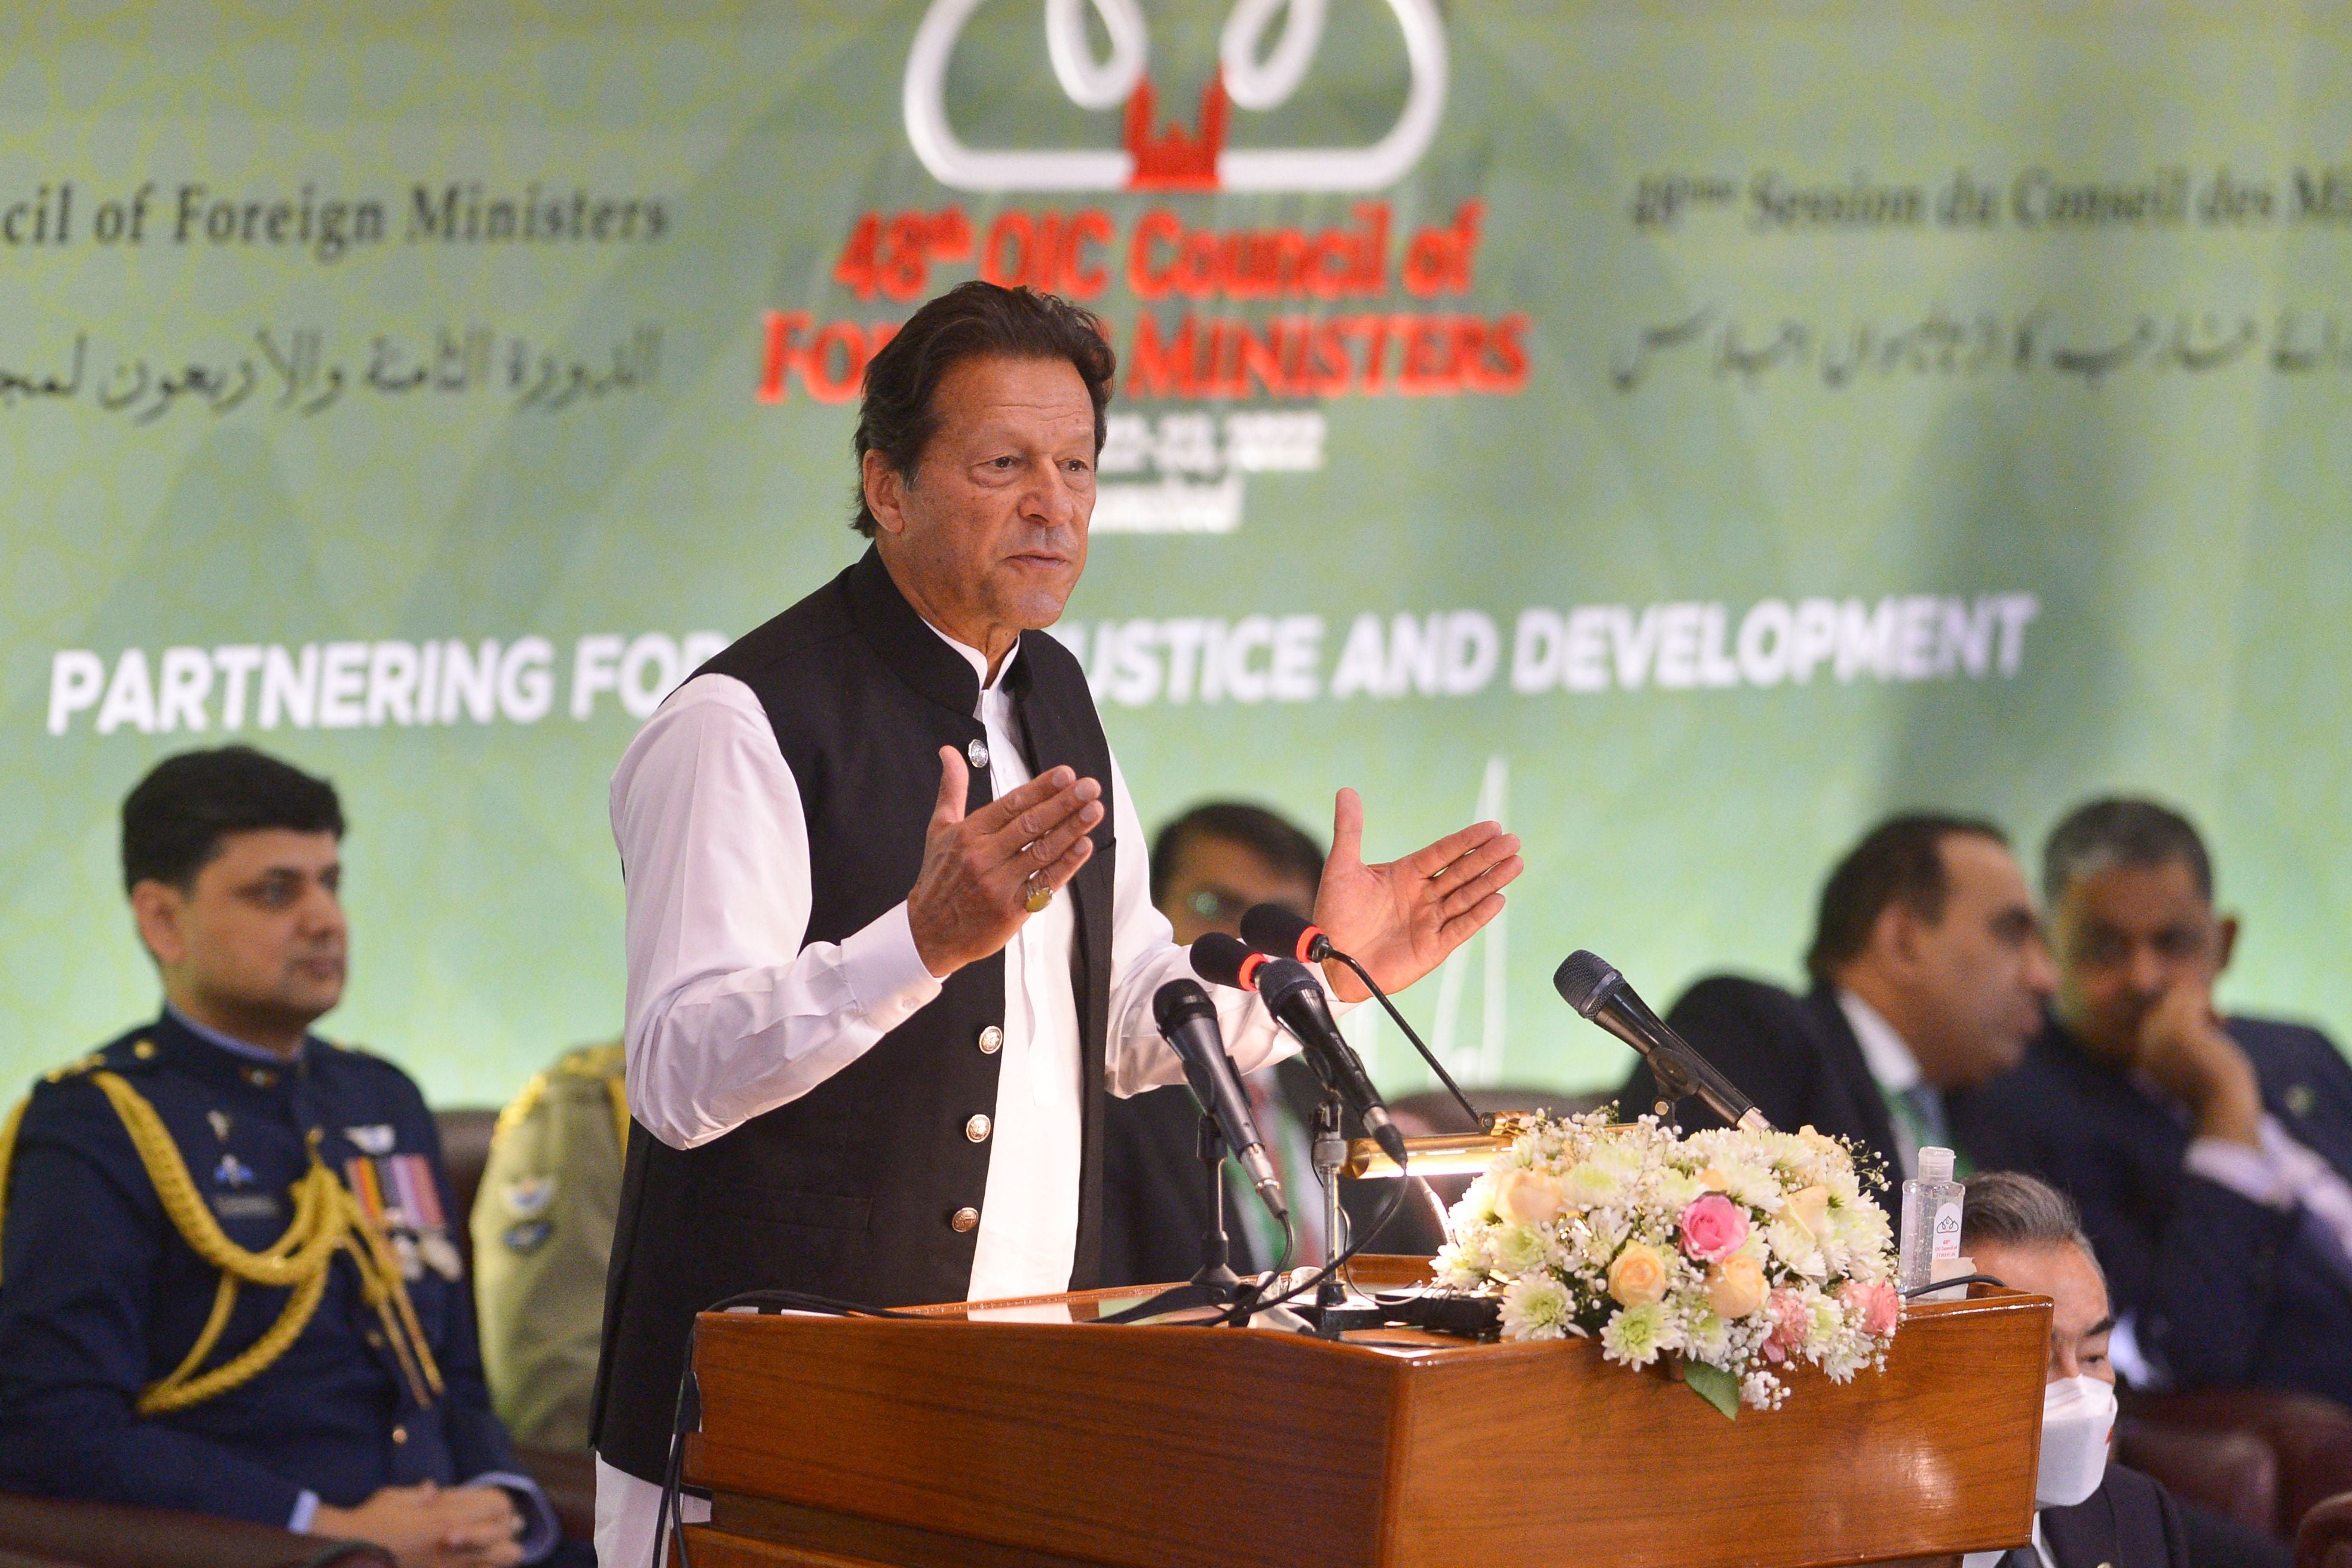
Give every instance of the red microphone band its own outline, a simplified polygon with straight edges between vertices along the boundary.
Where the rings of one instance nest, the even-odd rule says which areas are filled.
[[[1315,962],[1312,951],[1318,941],[1328,940],[1327,935],[1319,926],[1310,923],[1306,926],[1297,938],[1293,955],[1298,962],[1310,963]]]
[[[1257,991],[1256,973],[1268,960],[1267,955],[1252,951],[1240,965],[1237,977],[1239,987],[1247,992]]]

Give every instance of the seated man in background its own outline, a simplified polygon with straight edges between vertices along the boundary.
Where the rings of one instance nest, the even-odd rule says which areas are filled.
[[[1776,1127],[1847,1137],[1883,1160],[1893,1182],[1915,1175],[1919,1147],[1955,1145],[1946,1095],[1992,1078],[2018,1063],[2054,979],[2023,875],[2000,830],[1984,822],[1938,816],[1904,816],[1881,823],[1836,866],[1822,890],[1808,965],[1815,986],[1801,999],[1770,984],[1732,976],[1702,978],[1674,1005],[1666,1021],[1748,1095]],[[1621,1093],[1620,1112],[1629,1117],[1651,1111],[1657,1095],[1647,1064],[1641,1064]],[[1675,1108],[1686,1129],[1721,1124],[1695,1099]]]
[[[2239,924],[2214,913],[2211,861],[2196,830],[2179,815],[2145,801],[2108,798],[2082,806],[2053,830],[2045,850],[2045,881],[2059,960],[2055,1018],[2017,1070],[1972,1096],[1963,1110],[1965,1132],[1981,1163],[2032,1172],[2072,1195],[2105,1262],[2124,1327],[2117,1355],[2136,1385],[2270,1384],[2352,1401],[2352,1069],[2326,1037],[2304,1026],[2216,1015],[2212,991],[2233,950]]]
[[[37,1084],[0,1151],[0,1489],[208,1513],[384,1545],[407,1567],[532,1561],[555,1549],[558,1525],[539,1487],[520,1473],[487,1397],[434,1122],[415,1084],[390,1062],[317,1038],[308,1029],[341,998],[347,931],[339,897],[342,818],[332,786],[244,746],[168,758],[136,787],[122,806],[122,870],[138,932],[163,980],[163,1015]]]
[[[2284,1544],[2209,1511],[2179,1502],[2151,1478],[2108,1460],[2116,1408],[2109,1342],[2113,1323],[2104,1276],[2074,1205],[2064,1195],[2028,1175],[1999,1171],[1973,1177],[1966,1185],[1961,1247],[1978,1271],[2019,1290],[2051,1297],[2053,1310],[2032,1553],[1980,1552],[1964,1558],[1964,1568],[2285,1568],[2292,1557]]]
[[[1173,1085],[1109,1102],[1106,1114],[1102,1282],[1107,1286],[1182,1281],[1201,1267],[1201,1237],[1210,1215],[1205,1177],[1195,1150],[1199,1109],[1185,1088]],[[1263,901],[1310,915],[1323,870],[1324,852],[1306,832],[1270,811],[1246,804],[1213,802],[1194,806],[1161,827],[1150,851],[1152,903],[1170,920],[1176,942],[1188,944],[1212,931],[1237,936],[1240,916]],[[1311,1127],[1320,1088],[1302,1058],[1291,1058],[1244,1079],[1255,1121],[1284,1183],[1298,1238],[1296,1262],[1319,1258],[1322,1248],[1322,1206],[1311,1165]],[[1280,1229],[1229,1163],[1225,1187],[1226,1229],[1233,1242],[1232,1268],[1244,1274],[1272,1267],[1282,1248]]]
[[[616,1042],[574,1049],[532,1078],[499,1116],[471,1217],[483,1362],[494,1405],[514,1439],[534,1447],[584,1452],[602,1327],[604,1289],[619,1205],[628,1114],[625,1095],[623,1047]]]

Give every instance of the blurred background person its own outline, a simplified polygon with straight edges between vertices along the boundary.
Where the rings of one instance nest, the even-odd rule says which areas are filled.
[[[341,900],[343,816],[332,785],[247,747],[172,756],[145,776],[121,806],[121,868],[136,929],[162,980],[162,1014],[39,1083],[0,1146],[0,1487],[37,1494],[189,1510],[383,1544],[407,1568],[431,1563],[534,1562],[558,1548],[557,1522],[542,1491],[520,1470],[481,1379],[469,1286],[446,1224],[451,1204],[434,1121],[415,1085],[392,1062],[320,1040],[310,1027],[342,999],[349,935]]]
[[[1727,974],[1699,980],[1674,1005],[1666,1021],[1743,1090],[1775,1126],[1846,1137],[1884,1161],[1895,1183],[1916,1173],[1917,1149],[1956,1143],[1947,1095],[1996,1077],[2020,1061],[2054,979],[2024,876],[2000,829],[1984,821],[1942,815],[1905,815],[1880,823],[1836,865],[1823,888],[1807,965],[1814,985],[1802,998],[1768,983]],[[1646,1063],[1638,1065],[1620,1096],[1622,1115],[1648,1113],[1658,1095]],[[1696,1099],[1675,1108],[1685,1129],[1721,1125]]]
[[[530,1447],[585,1453],[589,1447],[589,1414],[599,1351],[605,1281],[618,1211],[628,1114],[625,1094],[623,1046],[615,1041],[571,1050],[530,1080],[500,1114],[471,1215],[483,1363],[495,1407],[515,1440]]]
[[[2284,1543],[2177,1499],[2149,1477],[2109,1460],[2116,1409],[2110,1339],[2115,1324],[2098,1258],[2073,1205],[2063,1194],[2021,1173],[1980,1173],[1967,1184],[1961,1246],[1977,1270],[2019,1290],[2052,1298],[2053,1312],[2032,1549],[1968,1555],[1964,1568],[2287,1568],[2293,1555]]]
[[[2215,913],[2212,863],[2201,837],[2183,816],[2145,800],[2106,798],[2081,805],[2054,828],[2044,849],[2044,886],[2053,921],[2059,976],[2053,1020],[2018,1069],[1970,1097],[1962,1120],[1982,1163],[2032,1172],[2072,1195],[2106,1267],[2123,1326],[2116,1355],[2136,1385],[2269,1385],[2352,1400],[2352,1068],[2326,1036],[2302,1026],[2218,1014],[2212,991],[2235,950],[2239,921]]]

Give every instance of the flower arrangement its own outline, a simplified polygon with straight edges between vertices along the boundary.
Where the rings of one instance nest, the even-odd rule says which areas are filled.
[[[1789,1396],[1779,1370],[1803,1361],[1841,1383],[1883,1361],[1902,1314],[1887,1213],[1865,1191],[1849,1146],[1807,1128],[1797,1133],[1715,1129],[1683,1137],[1649,1117],[1616,1126],[1599,1111],[1564,1119],[1535,1116],[1451,1211],[1451,1239],[1434,1260],[1438,1284],[1451,1290],[1498,1298],[1501,1333],[1513,1341],[1597,1336],[1604,1358],[1638,1370],[1667,1357],[1685,1383],[1725,1414],[1776,1407]]]

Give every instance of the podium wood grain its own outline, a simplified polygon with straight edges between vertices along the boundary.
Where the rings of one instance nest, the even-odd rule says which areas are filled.
[[[2049,1313],[2047,1300],[2002,1292],[1911,1311],[1885,1372],[1842,1385],[1800,1372],[1788,1406],[1727,1421],[1677,1383],[1603,1363],[1591,1342],[1483,1345],[1399,1330],[1330,1342],[1270,1332],[975,1321],[959,1307],[929,1321],[704,1316],[696,1352],[704,1430],[688,1445],[688,1481],[714,1491],[713,1522],[688,1531],[696,1568],[864,1568],[876,1563],[1011,1568],[1492,1568],[1496,1563],[1784,1568],[1927,1558],[2023,1543],[2029,1533]]]

